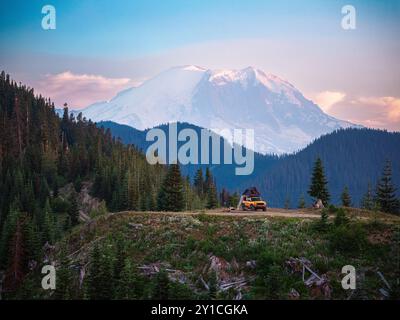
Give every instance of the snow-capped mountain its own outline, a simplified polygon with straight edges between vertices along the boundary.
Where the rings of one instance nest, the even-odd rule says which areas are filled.
[[[262,153],[289,153],[303,148],[315,138],[339,128],[353,126],[351,123],[337,119],[326,114],[315,104],[303,96],[301,92],[288,82],[276,76],[267,74],[260,70],[250,67],[240,70],[209,70],[195,66],[173,67],[137,87],[122,91],[109,101],[95,103],[82,110],[84,116],[95,121],[110,120],[121,124],[125,124],[141,130],[170,122],[186,122],[209,129],[240,129],[251,128],[255,130],[255,150]]]

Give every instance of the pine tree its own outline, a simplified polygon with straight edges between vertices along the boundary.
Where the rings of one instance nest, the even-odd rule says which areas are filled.
[[[207,192],[207,209],[213,209],[217,207],[218,206],[217,191],[214,184],[212,183],[208,185]]]
[[[121,187],[121,192],[119,192],[119,198],[118,205],[120,210],[125,210],[130,209],[129,202],[129,172],[127,172],[124,177]]]
[[[4,279],[4,286],[7,291],[15,291],[19,287],[22,282],[26,272],[26,260],[24,243],[24,239],[23,228],[21,219],[17,219],[14,233],[9,244],[8,257],[8,263]]]
[[[155,211],[157,210],[157,206],[155,198],[156,198],[154,190],[152,189],[150,193],[148,194],[147,201],[147,206],[149,211]]]
[[[0,267],[4,270],[9,263],[9,258],[10,254],[9,251],[11,246],[11,242],[16,230],[17,224],[21,214],[16,207],[13,206],[10,211],[6,219],[2,229],[0,247]]]
[[[229,206],[232,207],[236,208],[239,202],[240,197],[239,196],[237,192],[235,192],[230,196],[229,201]]]
[[[367,191],[363,197],[361,201],[361,208],[369,210],[374,210],[375,206],[375,202],[373,193],[372,188],[370,183],[368,183],[368,186]]]
[[[136,292],[136,287],[138,283],[137,275],[134,267],[129,258],[126,258],[124,262],[123,268],[119,279],[117,285],[116,291],[116,295],[117,299],[137,299]]]
[[[217,298],[218,286],[218,280],[217,275],[215,271],[213,271],[210,273],[210,277],[208,285],[209,287],[209,291],[208,295],[210,299],[214,300]]]
[[[306,206],[305,198],[304,195],[301,195],[300,200],[299,198],[298,208],[301,209],[305,208]]]
[[[52,244],[54,243],[55,239],[55,231],[54,218],[52,210],[48,199],[47,198],[43,211],[44,211],[43,215],[43,219],[42,238],[42,243],[44,243],[48,242]]]
[[[97,243],[94,246],[90,255],[89,273],[87,277],[87,292],[89,299],[94,300],[100,298],[100,294],[101,280],[102,280],[100,272],[101,266],[101,256],[100,249]]]
[[[328,227],[328,217],[329,219],[328,211],[325,207],[321,212],[321,217],[318,223],[318,229],[321,231],[326,231]]]
[[[79,174],[75,180],[74,185],[74,187],[76,192],[79,193],[80,193],[82,186],[82,181],[80,176]]]
[[[347,207],[351,207],[351,197],[349,193],[349,190],[347,186],[345,186],[341,195],[342,206]]]
[[[203,191],[207,196],[209,188],[214,184],[213,177],[209,168],[208,166],[206,169],[204,184]]]
[[[396,198],[396,189],[392,182],[392,175],[391,164],[389,160],[387,160],[383,171],[382,176],[378,184],[376,193],[377,197],[377,201],[380,207],[383,212],[392,213],[396,213],[398,209],[398,202]]]
[[[346,210],[343,208],[338,208],[336,212],[336,217],[335,215],[334,222],[335,226],[340,226],[348,223],[348,219],[346,214]]]
[[[199,168],[196,173],[194,179],[194,187],[197,194],[201,199],[204,195],[204,183],[203,172],[201,168]]]
[[[207,166],[206,170],[204,186],[204,191],[206,195],[206,199],[207,201],[206,205],[207,209],[213,209],[217,207],[218,205],[218,200],[217,191],[213,177],[208,167]]]
[[[73,226],[77,225],[79,222],[79,210],[77,201],[76,196],[72,195],[71,197],[69,211],[68,209],[68,214],[70,218],[71,224]]]
[[[27,217],[24,223],[25,246],[26,250],[26,257],[28,261],[36,261],[36,262],[40,261],[41,253],[41,248],[42,248],[38,230],[37,229],[31,217]]]
[[[73,280],[73,275],[70,268],[70,261],[68,257],[67,252],[66,243],[62,243],[59,259],[60,262],[56,272],[57,276],[56,289],[54,293],[54,298],[57,300],[72,298],[72,292],[71,288]]]
[[[224,188],[223,188],[220,194],[220,202],[221,206],[225,207],[229,207],[230,205],[230,195],[228,191]]]
[[[171,164],[166,175],[158,196],[158,206],[159,210],[164,211],[182,211],[184,207],[183,188],[183,184],[181,175],[179,165],[175,164]]]
[[[287,196],[285,200],[284,207],[286,209],[290,209],[290,200]]]
[[[114,268],[113,261],[113,257],[111,253],[106,246],[98,247],[100,246],[96,243],[91,253],[90,257],[90,261],[89,274],[87,278],[88,287],[87,289],[87,293],[90,299],[97,300],[107,300],[113,298],[114,274],[113,272]]]
[[[126,255],[124,239],[123,240],[122,235],[118,235],[115,245],[116,249],[114,268],[114,277],[117,282],[120,280],[122,271],[123,271],[125,260]]]
[[[193,200],[192,197],[192,192],[190,182],[190,177],[188,176],[186,176],[186,178],[183,182],[183,190],[184,206],[184,210],[187,211],[191,209]]]
[[[168,300],[170,292],[169,287],[169,283],[170,283],[167,272],[166,271],[162,269],[157,274],[154,281],[154,285],[152,294],[152,298],[158,300]]]
[[[317,157],[314,167],[311,181],[311,185],[309,190],[308,193],[313,197],[316,199],[321,199],[321,200],[325,206],[327,206],[330,199],[330,196],[327,187],[327,183],[328,183],[325,177],[324,171],[321,159]]]

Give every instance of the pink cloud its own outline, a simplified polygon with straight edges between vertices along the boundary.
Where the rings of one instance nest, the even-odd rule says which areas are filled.
[[[382,129],[386,129],[390,131],[400,131],[400,98],[387,96],[382,97],[348,97],[332,104],[326,111],[333,116],[341,119],[346,120],[369,127]]]
[[[313,96],[312,100],[321,107],[324,111],[328,113],[331,107],[336,104],[342,101],[343,101],[346,96],[346,94],[342,92],[332,91],[323,91]]]
[[[46,97],[50,97],[56,106],[60,107],[66,102],[73,109],[79,109],[85,107],[90,104],[98,101],[109,100],[118,92],[129,87],[139,84],[128,78],[107,78],[101,75],[79,74],[75,74],[69,71],[68,71],[56,74],[47,74],[39,84],[37,90],[39,92]]]

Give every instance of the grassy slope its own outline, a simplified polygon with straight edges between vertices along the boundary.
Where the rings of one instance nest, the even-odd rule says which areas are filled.
[[[367,214],[357,211],[351,211],[352,222],[345,233],[335,233],[332,221],[327,231],[317,231],[315,225],[317,220],[275,217],[260,217],[218,216],[202,214],[193,215],[125,212],[102,216],[74,230],[68,238],[69,250],[74,260],[86,264],[91,245],[94,240],[105,241],[114,239],[118,234],[123,236],[129,244],[128,255],[137,266],[158,262],[165,263],[170,268],[182,271],[186,277],[186,281],[192,289],[201,295],[205,290],[198,281],[200,274],[207,281],[209,274],[210,256],[215,255],[230,264],[219,275],[226,280],[234,280],[241,276],[252,280],[248,286],[242,290],[245,298],[287,298],[291,288],[297,289],[303,299],[318,297],[302,283],[301,274],[291,273],[284,263],[291,257],[305,257],[311,261],[313,270],[319,274],[326,274],[329,279],[332,290],[332,299],[346,299],[349,293],[342,289],[340,283],[342,266],[351,264],[365,279],[358,283],[360,288],[353,297],[362,297],[372,299],[380,298],[379,289],[384,286],[375,271],[379,269],[390,283],[394,283],[396,264],[396,248],[393,241],[394,230],[399,224],[398,219],[390,220],[388,215],[382,220],[373,218],[365,219],[354,218],[361,215],[373,217],[372,213]],[[247,267],[245,262],[256,259],[257,265],[255,269]],[[222,298],[233,298],[235,291],[218,294]],[[358,246],[352,246],[359,239],[354,234],[365,235]],[[143,224],[138,228],[133,228],[128,223]]]

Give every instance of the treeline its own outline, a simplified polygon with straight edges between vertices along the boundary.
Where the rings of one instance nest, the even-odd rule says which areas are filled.
[[[26,274],[37,268],[45,257],[45,248],[53,244],[74,226],[80,222],[80,205],[77,198],[84,182],[93,182],[91,194],[104,201],[109,211],[132,210],[183,210],[196,208],[213,207],[219,204],[197,192],[188,178],[182,177],[178,168],[148,164],[143,153],[131,145],[127,146],[112,137],[109,130],[98,128],[96,124],[78,114],[76,117],[69,113],[66,104],[61,119],[55,112],[54,104],[49,100],[35,94],[33,89],[13,81],[3,71],[0,76],[0,254],[0,271],[4,272],[3,292],[11,292],[21,284]],[[166,205],[163,199],[168,199],[177,194],[173,209]],[[68,194],[60,192],[68,185],[73,185],[73,192]],[[180,181],[176,185],[170,181]]]
[[[400,200],[396,194],[397,189],[392,180],[392,171],[391,162],[387,159],[383,170],[382,175],[378,181],[375,188],[372,188],[370,184],[360,203],[360,207],[364,209],[376,211],[382,211],[386,213],[396,214],[400,214]],[[325,207],[330,205],[331,197],[328,186],[328,181],[325,175],[323,163],[321,159],[317,158],[314,165],[310,186],[308,193],[314,200],[316,203],[319,199]],[[341,196],[341,205],[344,207],[352,207],[353,205],[352,197],[347,186],[344,186]],[[299,206],[301,208],[305,207],[304,197],[300,197]]]
[[[350,129],[339,130],[317,139],[304,149],[295,154],[281,157],[271,165],[268,159],[265,160],[266,169],[262,169],[264,159],[259,159],[257,175],[251,178],[251,185],[255,185],[272,207],[282,207],[286,204],[293,208],[297,206],[299,199],[303,196],[307,206],[311,204],[311,198],[307,194],[315,160],[319,157],[323,163],[330,193],[330,201],[336,205],[341,204],[344,186],[347,186],[348,190],[352,197],[352,206],[360,207],[363,198],[369,187],[375,191],[382,174],[382,170],[387,159],[391,162],[392,170],[392,180],[394,185],[400,186],[400,133],[369,129],[362,129],[348,128]],[[239,184],[241,190],[249,185],[249,181]],[[399,189],[395,195],[400,196]]]
[[[160,211],[177,211],[199,209],[213,209],[219,206],[217,194],[216,184],[210,170],[207,167],[205,177],[201,168],[197,170],[192,187],[189,176],[182,180],[179,164],[171,164],[165,177],[158,194],[157,203],[157,209]]]
[[[311,205],[311,197],[307,195],[314,163],[317,157],[321,158],[325,167],[332,203],[339,205],[342,201],[341,197],[345,185],[352,197],[352,206],[359,207],[363,197],[368,190],[368,184],[374,190],[380,177],[383,166],[387,158],[392,162],[392,178],[395,185],[400,185],[400,133],[383,131],[384,130],[348,128],[330,133],[317,139],[304,149],[294,154],[277,156],[273,155],[262,155],[255,153],[254,172],[248,176],[235,176],[233,165],[221,165],[212,167],[212,172],[217,181],[220,190],[225,189],[239,194],[250,186],[256,186],[271,207],[295,207],[300,204],[306,206]],[[125,125],[121,125],[110,121],[106,121],[98,124],[110,129],[113,136],[121,138],[124,143],[135,145],[144,151],[150,143],[145,141],[146,131],[140,131]],[[193,178],[201,165],[181,165],[182,172],[189,174]],[[199,133],[202,129],[189,123],[178,123],[178,131],[188,127]],[[227,203],[227,194],[220,197],[220,203]],[[165,125],[160,125],[159,128],[168,133]]]

